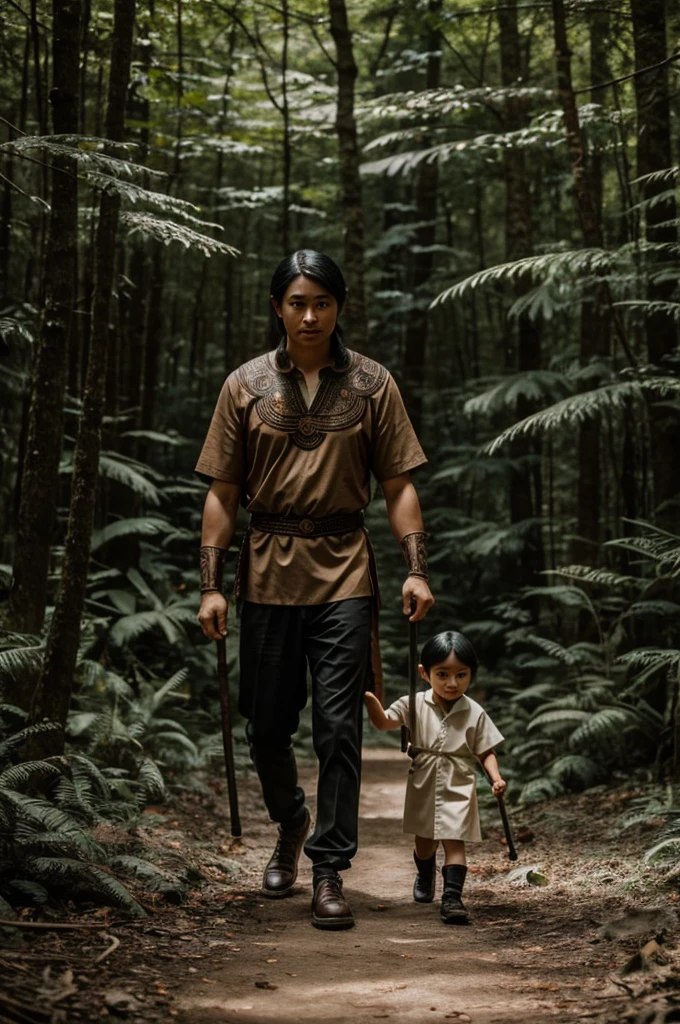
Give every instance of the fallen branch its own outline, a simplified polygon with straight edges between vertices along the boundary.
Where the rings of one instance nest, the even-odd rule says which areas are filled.
[[[104,931],[110,925],[104,924],[81,923],[83,924],[73,923],[31,922],[15,920],[0,919],[0,927],[25,928],[31,929],[54,930],[70,930],[93,929]]]

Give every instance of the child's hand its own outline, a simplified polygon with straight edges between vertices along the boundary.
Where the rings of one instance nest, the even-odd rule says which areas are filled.
[[[507,784],[505,780],[500,778],[492,784],[492,791],[495,796],[499,796],[503,794],[507,788]]]
[[[381,730],[395,729],[400,727],[400,722],[387,716],[380,701],[373,692],[367,691],[364,694],[365,703],[368,711],[369,718],[373,726]]]

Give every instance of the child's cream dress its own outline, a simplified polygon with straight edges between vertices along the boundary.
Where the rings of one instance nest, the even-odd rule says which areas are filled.
[[[482,837],[477,803],[475,765],[478,755],[490,750],[503,740],[503,736],[480,705],[465,694],[456,701],[448,714],[436,703],[431,689],[416,694],[416,737],[412,740],[413,746],[425,749],[412,760],[407,782],[403,824],[404,832],[434,839],[454,839],[466,841],[480,841]],[[408,695],[396,700],[386,711],[387,716],[408,726]]]

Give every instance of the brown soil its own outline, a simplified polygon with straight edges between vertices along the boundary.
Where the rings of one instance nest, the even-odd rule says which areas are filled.
[[[184,1024],[369,1024],[382,1019],[398,1024],[447,1021],[500,1024],[586,1021],[601,1024],[680,1021],[680,986],[675,938],[674,890],[663,887],[642,859],[655,834],[638,827],[621,831],[621,817],[637,792],[621,791],[561,799],[512,815],[516,834],[525,836],[516,865],[509,862],[494,806],[483,815],[485,843],[469,846],[469,870],[465,898],[473,920],[469,926],[447,927],[439,921],[438,906],[413,904],[411,845],[400,824],[406,766],[404,755],[392,750],[373,749],[366,752],[362,793],[360,850],[344,884],[356,918],[356,927],[346,932],[321,932],[310,925],[311,874],[304,862],[295,896],[280,901],[264,900],[258,892],[261,873],[275,839],[275,827],[267,821],[253,776],[241,782],[242,841],[230,840],[222,783],[214,783],[216,799],[185,796],[168,815],[142,831],[154,857],[169,867],[188,862],[200,872],[200,882],[182,907],[144,901],[151,916],[143,922],[123,922],[109,911],[95,910],[86,920],[101,923],[101,931],[32,934],[0,953],[0,990],[12,982],[16,999],[24,1004],[32,990],[32,1017],[4,1016],[0,991],[0,1021],[82,1022],[109,1016]],[[644,971],[625,972],[626,963],[654,935],[660,946],[649,949]],[[515,869],[536,868],[535,885],[510,880]],[[301,773],[313,807],[314,771],[310,764]],[[96,963],[117,938],[121,944]],[[40,978],[46,964],[51,965],[50,976]]]

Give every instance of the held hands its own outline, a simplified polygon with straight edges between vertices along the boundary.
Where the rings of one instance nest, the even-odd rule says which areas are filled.
[[[226,627],[228,605],[225,597],[217,591],[213,591],[202,594],[201,605],[197,617],[203,631],[208,638],[217,641],[227,636],[227,625]]]
[[[365,691],[364,696],[365,702],[369,718],[373,726],[382,731],[399,727],[400,723],[398,721],[388,718],[379,699],[371,691]]]
[[[409,622],[417,622],[424,618],[435,603],[427,581],[417,576],[408,576],[402,587],[403,613],[409,616]],[[411,614],[412,601],[416,603],[415,611]]]

